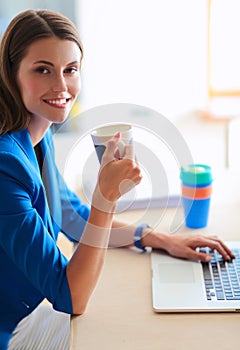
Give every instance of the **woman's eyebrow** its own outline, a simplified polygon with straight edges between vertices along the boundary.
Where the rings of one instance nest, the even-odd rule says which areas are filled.
[[[39,61],[34,62],[34,64],[44,64],[49,65],[54,67],[54,64],[51,62],[43,60],[39,60]],[[71,62],[67,64],[67,66],[75,64],[80,64],[80,62],[76,60],[76,61]]]
[[[68,64],[67,65],[67,66],[76,64],[80,64],[80,61],[76,60],[76,61],[71,62]]]
[[[51,62],[43,60],[39,60],[39,61],[34,62],[34,64],[46,64],[52,66],[53,66],[55,65]]]

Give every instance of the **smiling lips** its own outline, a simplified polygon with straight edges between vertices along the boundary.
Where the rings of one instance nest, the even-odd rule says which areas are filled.
[[[56,99],[44,99],[44,102],[50,105],[53,105],[55,107],[65,107],[66,105],[70,100],[70,98],[60,98]]]

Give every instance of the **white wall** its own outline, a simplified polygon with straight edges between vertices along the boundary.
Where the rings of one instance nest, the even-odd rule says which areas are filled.
[[[98,105],[123,102],[146,106],[155,110],[174,122],[184,137],[192,153],[193,161],[212,165],[215,172],[222,171],[226,164],[226,128],[224,123],[206,122],[202,119],[198,110],[205,109],[207,98],[206,80],[207,72],[207,0],[82,0],[77,3],[78,24],[85,49],[82,74],[83,79],[82,96],[81,94],[83,111]],[[68,180],[80,171],[80,152],[76,152],[76,158],[73,157],[72,167],[65,168]],[[82,123],[85,127],[84,120],[80,118]]]
[[[77,3],[78,22],[85,50],[85,57],[83,63],[83,80],[82,101],[84,109],[103,104],[117,102],[125,102],[137,104],[152,108],[173,120],[183,113],[190,110],[204,107],[206,102],[206,76],[207,0],[93,0],[82,0]]]
[[[205,108],[207,99],[206,79],[207,71],[206,63],[207,57],[207,0],[87,0],[77,2],[76,12],[78,16],[79,27],[85,49],[85,57],[83,63],[83,81],[82,96],[83,111],[98,105],[120,102],[138,104],[154,109],[173,121],[181,133],[191,150],[194,162],[204,163],[212,166],[216,179],[223,171],[230,160],[231,169],[237,158],[236,155],[238,134],[231,138],[230,147],[231,154],[227,154],[227,123],[215,121],[207,122],[201,118],[199,111]],[[64,163],[62,167],[70,183],[75,184],[76,175],[81,173],[80,160],[83,156],[79,150],[73,158],[72,165]],[[230,125],[230,134],[237,128]],[[57,141],[62,145],[62,136]],[[63,161],[62,152],[60,152],[61,163]]]

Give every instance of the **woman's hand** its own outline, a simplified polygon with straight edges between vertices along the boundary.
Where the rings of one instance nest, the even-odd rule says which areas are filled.
[[[220,239],[215,236],[192,235],[186,234],[176,234],[170,235],[158,233],[153,231],[148,233],[143,238],[143,244],[155,248],[162,248],[166,251],[173,256],[182,258],[198,260],[205,262],[210,261],[211,257],[207,254],[200,252],[196,251],[196,248],[207,247],[215,249],[222,255],[224,260],[230,260],[235,257],[231,251]]]
[[[98,197],[97,202],[106,203],[115,203],[122,195],[130,190],[140,182],[142,178],[140,169],[135,160],[133,153],[133,145],[125,145],[125,152],[123,158],[119,159],[117,156],[117,148],[120,137],[120,133],[117,133],[107,144],[106,150],[103,155],[101,164],[98,176],[98,180],[93,199],[94,198]]]
[[[136,163],[133,153],[133,145],[126,145],[124,155],[122,159],[118,159],[116,156],[117,152],[117,148],[120,137],[120,133],[117,133],[107,144],[106,150],[103,155],[99,173],[98,178],[98,185],[102,194],[104,198],[110,201],[115,201],[119,199],[122,195],[130,190],[140,182],[142,177],[140,169]]]

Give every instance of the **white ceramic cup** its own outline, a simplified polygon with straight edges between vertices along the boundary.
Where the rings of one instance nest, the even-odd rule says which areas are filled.
[[[122,133],[121,134],[121,138],[119,141],[118,146],[120,158],[122,158],[124,154],[124,149],[126,144],[131,144],[132,142],[132,126],[127,124],[110,124],[112,125],[107,125],[99,128],[95,130],[91,133],[91,135],[95,148],[99,161],[101,164],[101,160],[106,147],[106,143],[118,132]]]

